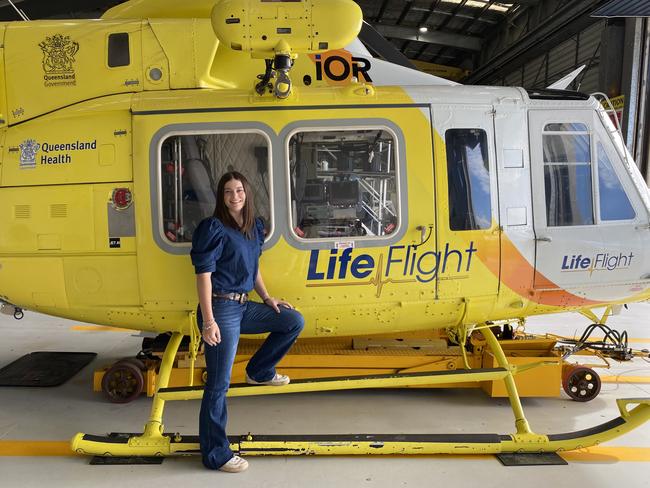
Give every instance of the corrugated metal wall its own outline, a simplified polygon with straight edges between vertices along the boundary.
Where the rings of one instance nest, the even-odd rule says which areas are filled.
[[[555,47],[546,54],[526,63],[522,68],[518,68],[499,80],[493,80],[493,84],[512,86],[522,86],[528,89],[539,89],[548,86],[582,65],[586,65],[587,69],[580,74],[575,84],[569,87],[587,93],[603,90],[599,85],[599,72],[601,53],[601,38],[606,23],[602,21],[591,26],[577,35]]]

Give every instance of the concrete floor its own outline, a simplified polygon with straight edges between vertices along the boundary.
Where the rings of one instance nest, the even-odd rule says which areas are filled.
[[[7,487],[112,487],[127,483],[132,486],[155,483],[155,487],[203,487],[224,482],[233,487],[413,487],[436,486],[526,487],[569,486],[610,487],[616,484],[627,487],[650,486],[650,423],[591,452],[568,456],[569,466],[505,468],[493,456],[339,457],[248,458],[252,466],[247,472],[235,475],[204,470],[198,457],[172,458],[157,466],[89,466],[89,458],[73,456],[48,456],[38,457],[0,456],[0,486]],[[511,433],[514,429],[512,414],[506,399],[491,399],[479,390],[417,390],[413,389],[330,392],[235,398],[229,399],[229,434],[278,434],[415,433]],[[0,350],[0,367],[31,351],[96,351],[99,357],[66,384],[55,388],[0,388],[0,442],[45,440],[67,441],[78,431],[95,434],[141,431],[149,411],[151,401],[144,397],[125,405],[110,404],[92,390],[92,370],[124,356],[133,355],[139,350],[142,338],[135,333],[104,330],[73,330],[78,323],[27,312],[22,322],[0,315],[0,332],[3,338]],[[614,399],[625,397],[650,397],[650,383],[631,384],[604,384],[599,397],[586,404],[573,402],[564,395],[551,399],[523,399],[523,404],[532,428],[539,433],[560,433],[595,426],[619,415]],[[166,430],[196,435],[199,401],[169,402],[165,414]],[[574,313],[529,319],[528,332],[554,332],[566,335],[580,334],[588,322]],[[650,304],[636,304],[608,322],[612,327],[627,330],[631,338],[649,338]],[[640,358],[600,374],[650,377],[650,365]],[[650,339],[630,344],[636,348],[650,348]]]

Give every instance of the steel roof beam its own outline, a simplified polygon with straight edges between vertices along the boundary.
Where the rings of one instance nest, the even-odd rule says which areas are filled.
[[[411,7],[411,11],[416,11],[425,12],[431,15],[436,15],[448,17],[453,15],[455,18],[462,19],[467,19],[474,20],[474,16],[466,13],[458,13],[454,15],[449,11],[434,9],[433,10],[421,7]],[[494,25],[499,24],[500,21],[494,18],[480,17],[476,19],[478,22],[490,24]]]
[[[532,27],[530,31],[522,34],[515,42],[503,46],[497,54],[483,61],[483,65],[472,73],[464,82],[470,84],[488,83],[495,78],[502,76],[522,66],[531,60],[543,55],[546,51],[600,20],[589,16],[595,7],[602,4],[604,0],[571,0],[565,7],[549,17],[539,25]],[[519,11],[513,15],[518,18],[523,13]],[[544,7],[544,2],[540,2],[538,9]],[[510,23],[514,20],[510,18],[505,22]]]
[[[449,46],[463,50],[477,52],[482,49],[483,40],[479,38],[457,34],[442,32],[420,32],[416,27],[390,26],[379,24],[374,24],[373,27],[382,35],[387,38],[393,38],[406,40],[423,42],[436,45]]]

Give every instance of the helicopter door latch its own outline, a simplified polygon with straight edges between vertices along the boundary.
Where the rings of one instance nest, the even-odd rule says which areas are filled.
[[[545,236],[535,237],[535,241],[540,242],[552,242],[552,238],[550,237]]]
[[[433,229],[434,225],[432,224],[427,225],[429,226],[420,226],[416,227],[416,230],[420,231],[420,243],[412,245],[416,249],[427,242],[431,236]],[[428,228],[428,232],[427,234],[427,230]]]

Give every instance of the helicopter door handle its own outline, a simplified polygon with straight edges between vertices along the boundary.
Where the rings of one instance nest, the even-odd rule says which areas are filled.
[[[550,237],[538,237],[534,239],[536,240],[534,241],[541,242],[552,242],[552,238]]]
[[[428,241],[431,236],[434,225],[432,224],[427,225],[429,226],[421,226],[416,227],[416,230],[420,231],[421,236],[420,237],[420,243],[414,245],[415,249],[424,244]],[[428,227],[428,235],[427,232],[427,228]]]

